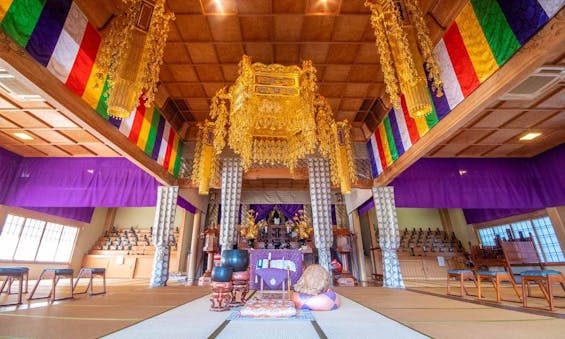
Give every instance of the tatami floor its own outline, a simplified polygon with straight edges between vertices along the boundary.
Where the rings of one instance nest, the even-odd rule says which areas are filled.
[[[494,299],[494,292],[491,287],[485,288],[487,301],[478,302],[476,297],[470,296],[463,298],[445,296],[445,281],[406,281],[407,290],[386,289],[379,287],[337,287],[336,291],[348,300],[348,307],[357,306],[366,308],[367,319],[362,319],[362,315],[347,322],[339,323],[324,314],[314,314],[322,328],[313,338],[323,337],[324,333],[330,338],[344,338],[355,337],[355,323],[370,320],[369,316],[381,315],[428,336],[438,338],[499,338],[509,334],[514,338],[564,338],[565,331],[565,294],[559,286],[555,287],[557,311],[549,312],[543,298],[530,298],[531,309],[524,310],[509,286],[503,288],[503,296],[509,300],[498,304],[488,301]],[[80,295],[71,300],[58,301],[49,305],[45,299],[27,302],[20,306],[0,307],[0,337],[53,338],[97,338],[142,322],[170,310],[181,310],[179,321],[182,321],[183,308],[194,317],[215,318],[220,325],[230,312],[209,312],[206,297],[210,291],[207,287],[187,287],[175,282],[164,288],[148,288],[148,280],[119,280],[113,279],[108,281],[108,291],[106,295],[94,296]],[[200,331],[194,338],[204,338],[214,333],[213,329]],[[0,303],[15,300],[16,295],[1,294]],[[56,293],[62,297],[69,289],[63,283]],[[393,336],[385,331],[379,331],[373,336],[385,338]],[[49,286],[45,284],[40,286],[38,293],[48,294]],[[278,328],[291,327],[297,324],[280,322]],[[476,288],[468,284],[469,293],[476,295]],[[231,326],[249,326],[253,324],[235,324]],[[153,327],[153,333],[160,332]],[[175,326],[173,322],[166,326]],[[459,292],[455,287],[452,292]]]

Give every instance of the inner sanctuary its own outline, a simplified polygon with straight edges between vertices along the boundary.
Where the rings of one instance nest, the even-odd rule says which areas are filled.
[[[563,338],[565,320],[565,0],[0,0],[0,338],[313,338]]]

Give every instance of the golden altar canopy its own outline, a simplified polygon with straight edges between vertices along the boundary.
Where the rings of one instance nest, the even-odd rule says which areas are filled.
[[[222,89],[214,96],[210,109],[210,117],[214,122],[207,121],[201,125],[193,172],[193,181],[199,181],[199,193],[207,194],[210,179],[220,168],[215,162],[226,144],[241,157],[244,170],[248,170],[252,164],[267,165],[283,165],[293,171],[297,166],[299,160],[318,151],[320,155],[330,160],[332,183],[341,186],[342,193],[349,194],[351,182],[356,180],[349,132],[350,128],[348,121],[336,122],[333,118],[331,108],[324,97],[318,94],[316,71],[310,60],[303,62],[302,66],[285,66],[278,64],[265,65],[261,63],[252,63],[250,57],[244,56],[239,65],[239,76],[231,87]]]

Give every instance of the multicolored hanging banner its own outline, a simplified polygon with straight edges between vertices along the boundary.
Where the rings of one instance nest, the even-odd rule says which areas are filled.
[[[451,111],[503,65],[526,42],[564,6],[565,0],[471,0],[463,9],[436,46],[434,52],[441,69],[441,77],[444,83],[444,95],[440,98],[431,93],[434,111],[424,118],[415,119],[410,116],[403,98],[399,109],[390,110],[367,143],[371,164],[373,179],[379,175]]]
[[[120,120],[110,117],[107,112],[106,95],[108,88],[107,82],[102,86],[95,86],[97,69],[96,59],[100,50],[101,36],[73,0],[0,0],[0,27],[18,44],[24,48],[37,61],[44,66],[56,77],[91,106],[96,112],[107,120],[132,142],[172,174],[178,177],[183,149],[183,142],[157,108],[147,108],[141,103],[128,119]]]

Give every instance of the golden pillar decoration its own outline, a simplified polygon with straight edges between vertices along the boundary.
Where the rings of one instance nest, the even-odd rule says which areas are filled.
[[[210,182],[212,174],[212,164],[215,156],[214,151],[214,123],[206,121],[202,127],[201,137],[199,141],[201,143],[200,158],[198,164],[199,190],[199,194],[208,194],[209,192]]]
[[[165,0],[122,0],[126,10],[116,18],[112,23],[108,33],[103,39],[101,51],[97,63],[99,69],[97,76],[99,84],[108,76],[108,114],[118,118],[127,118],[138,105],[140,96],[147,107],[151,106],[157,91],[157,83],[159,79],[159,72],[168,33],[170,20],[174,19],[174,15],[165,9]]]
[[[372,2],[366,0],[365,5],[372,10],[371,21],[376,38],[376,44],[378,49],[386,87],[386,91],[395,107],[399,107],[401,93],[405,96],[407,106],[409,114],[415,118],[426,116],[432,112],[433,108],[428,89],[424,67],[424,61],[434,90],[440,97],[442,84],[439,74],[439,68],[433,56],[433,47],[429,37],[429,33],[417,4],[417,0],[376,0]]]

